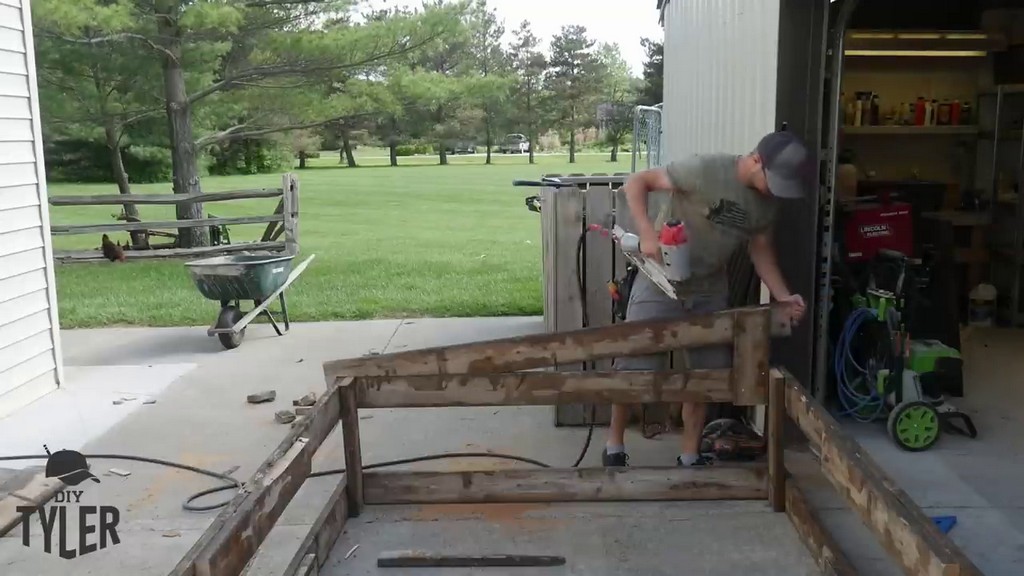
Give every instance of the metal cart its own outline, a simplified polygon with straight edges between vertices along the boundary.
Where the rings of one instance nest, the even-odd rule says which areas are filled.
[[[312,255],[292,269],[293,254],[242,254],[218,256],[185,263],[192,279],[202,295],[208,299],[221,302],[221,309],[216,322],[207,332],[210,337],[216,335],[226,349],[238,348],[244,338],[246,327],[260,315],[266,316],[278,335],[282,335],[290,329],[290,323],[285,295],[285,290],[305,269],[316,255]],[[276,297],[280,302],[281,314],[284,324],[283,331],[268,307]],[[247,313],[242,313],[241,304],[242,300],[252,300],[254,307]]]

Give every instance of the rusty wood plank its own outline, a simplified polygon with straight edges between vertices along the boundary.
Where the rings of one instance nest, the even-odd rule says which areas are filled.
[[[632,322],[551,334],[536,334],[494,340],[324,362],[324,372],[328,382],[349,376],[377,376],[451,374],[480,374],[526,370],[601,358],[658,353],[680,348],[731,343],[734,333],[734,318],[737,313],[764,308],[771,309],[771,333],[775,336],[789,335],[791,329],[789,319],[780,307],[750,307],[717,312],[685,319]]]
[[[613,277],[614,256],[616,251],[611,238],[594,231],[587,231],[584,237],[582,260],[586,263],[582,267],[586,314],[581,325],[588,327],[605,326],[613,324],[611,295],[608,289],[608,283]],[[610,406],[604,405],[596,406],[573,403],[565,403],[554,406],[555,426],[580,426],[594,423],[607,424],[610,418]],[[608,227],[613,217],[613,191],[608,185],[594,185],[588,186],[585,196],[584,227],[594,224]],[[611,370],[611,359],[599,359],[585,364],[583,370]],[[575,266],[572,272],[575,278]]]
[[[310,554],[302,558],[301,562],[293,572],[286,572],[286,576],[318,576],[319,572],[316,555]]]
[[[349,517],[358,517],[364,505],[364,478],[361,454],[361,448],[358,412],[360,387],[357,379],[349,378],[340,387],[342,391],[340,399],[341,403],[340,420],[342,428],[346,471],[346,494]]]
[[[738,406],[751,406],[762,405],[766,403],[768,392],[770,338],[770,331],[768,311],[763,309],[738,312],[735,316],[735,326],[733,332],[733,378],[734,404]]]
[[[769,398],[767,410],[767,430],[766,434],[768,457],[768,479],[769,501],[775,512],[786,512],[786,489],[787,477],[784,460],[784,450],[783,443],[786,414],[785,409],[785,376],[778,369],[772,369],[769,385]]]
[[[383,552],[378,556],[377,567],[542,567],[561,566],[566,563],[565,557],[559,556],[515,554],[456,555],[422,550],[396,550]]]
[[[360,377],[355,385],[359,387],[359,407],[366,408],[538,405],[551,405],[573,403],[598,404],[635,404],[653,402],[726,402],[731,400],[730,369],[719,370],[608,372],[520,372],[485,375],[458,374],[405,376]]]
[[[43,472],[39,472],[29,481],[27,485],[10,493],[5,497],[0,499],[0,538],[5,535],[21,523],[23,516],[17,509],[24,506],[41,506],[47,502],[58,492],[65,489],[65,484],[58,478],[47,478]]]
[[[347,482],[347,476],[343,475],[320,513],[307,532],[293,558],[284,572],[284,576],[303,576],[308,573],[314,574],[324,566],[330,552],[344,528],[348,517]],[[312,572],[305,572],[307,564]]]
[[[759,500],[767,497],[765,466],[761,464],[734,464],[709,467],[625,468],[556,468],[445,472],[423,471],[374,471],[365,473],[365,496],[368,504],[393,504],[516,503],[689,500]]]
[[[542,204],[542,209],[540,213],[541,225],[543,297],[544,299],[543,309],[545,332],[556,332],[555,323],[555,280],[557,273],[554,245],[557,237],[558,212],[557,207],[558,198],[554,188],[543,188],[539,194]]]
[[[794,478],[790,477],[785,485],[785,511],[798,534],[825,576],[856,576],[860,573],[849,560],[832,535],[824,525],[818,515],[809,504]]]
[[[245,488],[233,499],[175,568],[171,575],[218,576],[235,576],[241,573],[310,472],[312,456],[337,423],[340,409],[340,388],[335,387],[330,389],[318,399],[312,414],[300,425],[294,428],[250,479]]]
[[[910,497],[890,478],[864,449],[844,432],[838,423],[817,400],[809,396],[793,376],[784,372],[787,381],[786,392],[787,412],[819,451],[823,473],[873,532],[886,550],[907,574],[926,576],[980,576],[981,572],[950,539],[943,535]]]
[[[606,236],[596,232],[588,232],[585,237],[584,250],[584,278],[588,326],[604,326],[612,324],[612,304],[611,295],[608,289],[608,283],[613,277],[614,251],[616,250],[610,235]],[[610,222],[614,212],[613,201],[613,191],[610,187],[594,185],[588,189],[585,196],[586,208],[586,225],[596,224],[606,227]],[[609,366],[600,366],[603,361],[599,361],[596,369],[605,369]]]

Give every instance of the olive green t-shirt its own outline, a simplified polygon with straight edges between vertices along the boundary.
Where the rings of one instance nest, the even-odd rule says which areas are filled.
[[[693,156],[673,162],[666,167],[670,179],[676,189],[662,210],[655,225],[658,231],[667,220],[677,219],[683,222],[689,239],[692,277],[679,288],[687,295],[723,293],[728,290],[726,269],[730,256],[752,236],[770,230],[773,225],[777,208],[772,198],[742,184],[737,177],[736,163],[739,157],[733,154],[707,154]]]

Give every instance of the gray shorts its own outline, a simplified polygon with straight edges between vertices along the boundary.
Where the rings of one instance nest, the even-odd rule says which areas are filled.
[[[631,291],[626,314],[626,322],[652,320],[684,319],[691,316],[719,311],[727,308],[728,302],[726,293],[693,297],[686,305],[668,296],[642,272],[637,275]],[[732,366],[732,345],[713,345],[677,352],[675,369],[726,369]],[[625,371],[649,371],[670,369],[668,352],[654,355],[616,358],[613,363],[613,369]],[[679,366],[680,358],[684,360],[685,365]]]

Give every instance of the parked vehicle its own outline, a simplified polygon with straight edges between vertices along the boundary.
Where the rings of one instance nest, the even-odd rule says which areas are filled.
[[[505,154],[524,154],[530,152],[530,146],[528,138],[522,134],[515,133],[511,134],[507,134],[499,146],[500,153]]]
[[[468,141],[454,141],[446,143],[446,153],[454,155],[463,154],[475,154],[477,150],[475,143]]]

